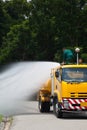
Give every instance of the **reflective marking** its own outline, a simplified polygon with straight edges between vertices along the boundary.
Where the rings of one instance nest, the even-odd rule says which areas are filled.
[[[74,110],[75,109],[80,110],[85,109],[83,110],[87,109],[87,106],[81,106],[81,102],[86,102],[87,104],[87,99],[62,99],[64,100],[68,100],[69,104],[69,109]],[[76,105],[80,104],[80,106],[73,106],[73,104],[78,104]],[[62,107],[63,108],[64,108],[63,104]]]

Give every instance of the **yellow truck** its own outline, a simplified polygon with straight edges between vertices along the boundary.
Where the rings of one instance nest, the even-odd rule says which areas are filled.
[[[65,112],[76,112],[87,111],[87,65],[82,65],[78,64],[74,65],[73,64],[71,65],[61,65],[51,70],[50,79],[48,79],[44,85],[40,88],[38,99],[39,99],[38,104],[39,104],[39,108],[40,112],[48,112],[50,111],[50,107],[53,106],[53,110],[55,114],[58,118],[61,118]]]

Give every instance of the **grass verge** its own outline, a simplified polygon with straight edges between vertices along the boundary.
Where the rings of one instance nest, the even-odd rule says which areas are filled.
[[[2,122],[3,118],[2,114],[1,116],[0,114],[0,124]]]

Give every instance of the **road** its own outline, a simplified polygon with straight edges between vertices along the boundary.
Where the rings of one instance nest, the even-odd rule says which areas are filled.
[[[65,129],[63,130],[86,130],[87,128],[87,114],[75,115],[77,114],[69,114],[67,117],[66,113],[62,119],[60,119],[56,118],[52,111],[51,112],[47,114],[48,113],[39,113],[38,108],[38,103],[33,101],[34,102],[29,102],[29,107],[28,105],[29,109],[28,113],[20,115],[14,116],[12,126],[11,124],[10,130],[57,130],[57,129],[61,130]]]

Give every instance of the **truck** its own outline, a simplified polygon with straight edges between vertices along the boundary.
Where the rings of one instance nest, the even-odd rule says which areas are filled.
[[[40,89],[39,91],[38,98],[38,104],[40,112],[50,112],[50,110],[51,106],[52,106],[54,114],[55,114],[57,118],[62,118],[64,113],[75,112],[75,113],[85,111],[87,111],[87,65],[85,64],[70,64],[68,65],[61,65],[51,69],[50,77],[43,85]]]

